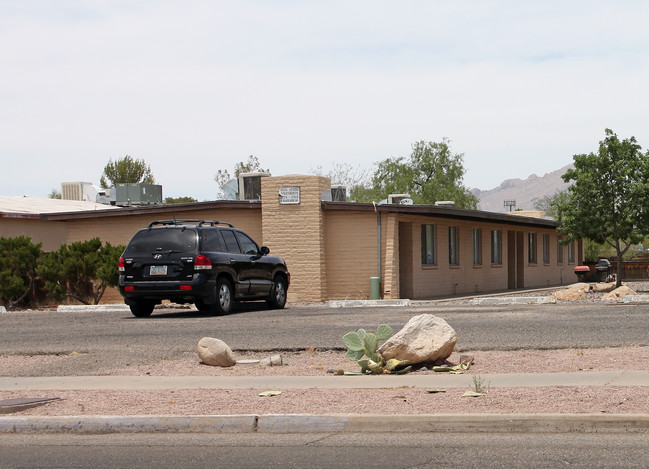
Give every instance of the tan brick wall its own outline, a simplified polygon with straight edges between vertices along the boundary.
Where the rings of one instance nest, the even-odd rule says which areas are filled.
[[[459,294],[470,294],[504,290],[508,288],[507,245],[507,230],[522,231],[524,234],[524,268],[526,288],[553,286],[577,281],[573,271],[573,265],[567,265],[567,251],[564,247],[564,265],[558,265],[556,247],[557,233],[551,229],[533,229],[537,234],[538,251],[537,256],[538,261],[536,265],[528,265],[527,229],[519,226],[486,223],[439,218],[417,217],[404,217],[400,221],[411,224],[413,246],[411,250],[413,270],[412,298],[418,299]],[[435,224],[437,262],[437,266],[426,266],[421,264],[421,224]],[[449,226],[456,226],[459,231],[459,266],[449,266],[448,238]],[[502,265],[491,265],[491,229],[500,229],[502,234]],[[482,266],[473,266],[473,228],[481,228]],[[542,249],[542,234],[550,234],[550,261],[546,266],[543,262]]]
[[[325,264],[325,248],[324,217],[321,207],[321,198],[323,190],[330,190],[330,179],[316,176],[284,176],[262,178],[262,227],[264,243],[275,253],[284,258],[291,274],[291,284],[288,294],[289,301],[324,301],[327,297],[327,276]],[[300,204],[279,204],[279,191],[281,187],[300,187]]]
[[[168,219],[193,219],[216,220],[230,223],[246,232],[259,244],[263,244],[260,215],[260,210],[248,209],[239,210],[233,209],[210,209],[212,210],[193,211],[174,213],[173,216],[157,213],[153,215],[128,215],[116,217],[109,217],[101,219],[91,218],[67,222],[68,233],[66,242],[71,243],[77,241],[83,241],[97,237],[105,242],[109,242],[114,245],[126,245],[135,232],[145,227],[152,221]]]
[[[327,299],[369,299],[370,277],[378,277],[377,218],[375,213],[328,210],[325,213],[325,256],[327,287]]]

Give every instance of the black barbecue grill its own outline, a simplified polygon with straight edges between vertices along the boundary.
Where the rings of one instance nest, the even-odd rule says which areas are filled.
[[[595,267],[597,274],[597,282],[606,282],[610,272],[610,261],[605,258],[600,259]]]

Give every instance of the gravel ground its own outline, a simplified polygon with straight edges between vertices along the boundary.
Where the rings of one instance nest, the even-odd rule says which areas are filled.
[[[426,390],[405,388],[369,390],[283,389],[281,396],[261,397],[258,390],[247,389],[241,390],[96,391],[32,392],[0,392],[0,399],[36,397],[61,397],[60,401],[11,414],[15,416],[108,415],[176,415],[298,413],[307,414],[332,413],[376,413],[401,414],[470,413],[649,413],[649,402],[646,398],[647,388],[602,386],[581,387],[563,386],[504,388],[492,388],[484,381],[487,391],[484,396],[475,398],[463,397],[465,389],[450,389],[431,394]],[[649,369],[649,347],[578,349],[544,351],[462,352],[474,356],[474,364],[469,371],[479,380],[490,373],[578,371],[628,369]],[[343,352],[306,351],[299,353],[282,353],[289,366],[262,368],[255,364],[239,364],[230,368],[211,367],[201,364],[196,356],[190,354],[179,360],[161,362],[157,365],[114,370],[110,375],[201,376],[218,376],[327,375],[338,369],[353,371],[358,369],[355,363],[347,360]],[[12,367],[27,367],[43,360],[74,360],[74,356],[20,357],[0,357],[0,367],[5,375],[11,375]],[[238,359],[263,358],[239,353]],[[459,355],[455,352],[448,360],[458,364]],[[430,370],[420,370],[415,373],[432,374]]]
[[[509,388],[493,388],[485,381],[486,393],[481,397],[463,397],[465,389],[427,390],[406,388],[369,390],[283,389],[279,396],[261,397],[258,390],[216,390],[122,391],[0,392],[0,399],[40,397],[60,397],[61,401],[7,415],[20,416],[102,415],[169,415],[321,413],[397,414],[474,413],[649,413],[649,401],[646,387],[591,386],[587,387],[564,386],[531,387]],[[469,371],[479,380],[491,373],[562,372],[628,369],[649,370],[649,347],[626,347],[621,348],[500,351],[464,351],[461,355],[471,355],[475,362]],[[177,360],[162,361],[154,365],[113,369],[108,375],[119,376],[270,376],[277,375],[310,376],[327,375],[337,370],[356,371],[358,366],[347,359],[344,352],[307,350],[293,353],[282,353],[287,366],[263,368],[256,364],[239,364],[230,368],[211,367],[201,364],[196,354],[190,353]],[[0,356],[0,376],[13,376],[31,367],[38,368],[59,360],[75,361],[78,354],[64,355]],[[268,355],[239,354],[235,357],[239,360],[262,359]],[[644,294],[649,284],[629,285]],[[600,301],[601,293],[589,294],[588,302]],[[454,353],[449,359],[450,363],[459,364],[460,354]],[[433,374],[432,370],[422,369],[417,374]],[[523,296],[533,295],[527,291]]]

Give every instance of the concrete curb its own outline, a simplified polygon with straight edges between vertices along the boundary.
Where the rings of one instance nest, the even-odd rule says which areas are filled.
[[[209,415],[187,416],[127,416],[23,417],[0,418],[0,434],[17,433],[60,433],[83,434],[134,433],[269,433],[273,434],[310,433],[477,433],[649,433],[649,415],[641,414],[615,415],[589,414],[481,414],[387,415],[327,414],[323,415],[290,414],[286,415]]]
[[[469,304],[482,306],[483,305],[516,305],[520,304],[524,305],[531,304],[556,304],[557,301],[555,297],[548,296],[544,297],[490,297],[478,298],[469,300]]]
[[[410,299],[386,299],[384,300],[334,300],[328,301],[328,306],[332,308],[341,308],[345,307],[349,308],[358,307],[405,307],[410,306]]]

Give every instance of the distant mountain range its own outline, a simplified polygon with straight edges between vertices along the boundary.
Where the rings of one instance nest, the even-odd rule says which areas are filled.
[[[534,204],[537,200],[564,190],[570,185],[562,181],[561,176],[573,165],[568,165],[562,168],[544,175],[540,177],[535,174],[530,175],[527,179],[508,179],[502,182],[498,187],[489,190],[471,189],[471,192],[479,199],[479,210],[495,212],[504,212],[508,211],[508,207],[503,206],[505,201],[515,201],[515,206],[513,210],[517,209],[528,210],[535,210]]]

